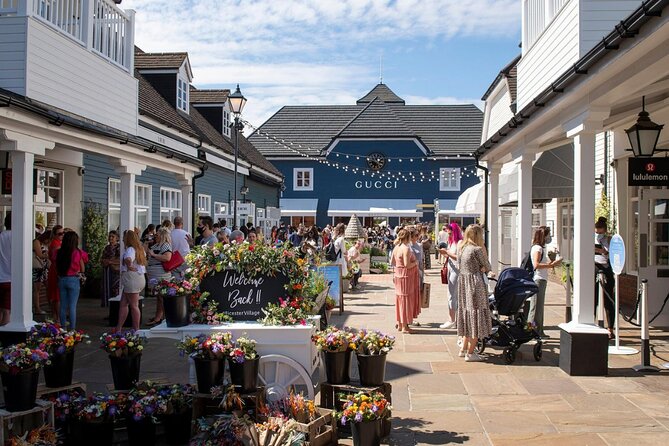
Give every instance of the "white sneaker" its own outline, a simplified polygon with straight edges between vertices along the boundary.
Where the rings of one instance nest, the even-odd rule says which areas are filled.
[[[465,350],[459,350],[458,356],[461,357],[465,357],[466,353]]]
[[[456,322],[452,321],[450,321],[440,325],[439,328],[444,329],[456,328],[457,327]]]
[[[479,362],[484,360],[484,358],[476,353],[474,351],[474,353],[466,355],[465,360],[467,362]]]

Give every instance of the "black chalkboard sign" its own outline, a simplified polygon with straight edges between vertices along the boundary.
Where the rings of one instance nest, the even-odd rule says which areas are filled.
[[[278,303],[280,297],[286,298],[287,293],[284,286],[290,282],[285,275],[281,274],[274,276],[262,276],[258,275],[251,277],[234,270],[223,270],[203,279],[200,284],[200,291],[209,292],[211,297],[219,303],[218,310],[227,313],[236,321],[246,321],[257,320],[263,316],[262,310],[269,302]]]

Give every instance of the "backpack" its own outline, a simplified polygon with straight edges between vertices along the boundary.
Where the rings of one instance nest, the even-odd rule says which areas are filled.
[[[334,245],[334,240],[331,240],[326,246],[324,250],[326,260],[329,261],[333,262],[337,260],[339,255],[338,254]]]
[[[530,251],[525,255],[521,261],[520,266],[520,268],[522,268],[526,270],[530,275],[533,275],[535,270],[532,260],[531,255],[531,248]],[[543,248],[541,248],[540,262],[543,257]]]

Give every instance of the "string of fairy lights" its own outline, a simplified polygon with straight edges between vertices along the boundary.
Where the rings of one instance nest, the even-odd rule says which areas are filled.
[[[320,149],[316,149],[275,136],[266,131],[256,127],[244,119],[243,124],[254,131],[258,136],[262,136],[301,157],[341,171],[360,174],[364,177],[386,180],[412,182],[423,182],[440,181],[441,170],[390,170],[376,171],[372,169],[348,163],[356,161],[370,161],[369,157],[358,154],[338,152],[332,153],[333,160],[326,159],[320,156],[314,156],[313,152],[320,153]],[[451,156],[393,157],[384,156],[384,161],[389,164],[402,165],[418,165],[427,161],[436,161],[446,159],[464,159],[468,157],[459,155]],[[465,178],[477,176],[477,168],[474,164],[466,166],[459,166],[459,176]],[[450,180],[457,180],[457,169],[449,169]]]

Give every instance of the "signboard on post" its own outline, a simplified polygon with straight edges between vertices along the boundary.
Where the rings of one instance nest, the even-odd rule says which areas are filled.
[[[325,279],[330,285],[328,294],[335,302],[335,306],[339,308],[340,314],[344,309],[342,290],[342,282],[341,269],[340,265],[325,265],[317,267],[317,271],[322,273],[324,275]]]
[[[200,291],[209,292],[211,297],[219,303],[218,310],[227,313],[236,321],[255,321],[263,316],[262,310],[269,302],[278,303],[280,298],[286,296],[285,285],[289,282],[287,276],[280,274],[273,276],[260,276],[248,277],[245,273],[232,270],[224,270],[204,278],[200,284]]]
[[[628,166],[628,186],[666,186],[669,182],[669,158],[630,158]]]
[[[615,234],[612,238],[609,244],[609,261],[613,270],[614,274],[619,275],[621,274],[624,268],[625,262],[625,246],[624,242],[622,238],[619,234]]]

